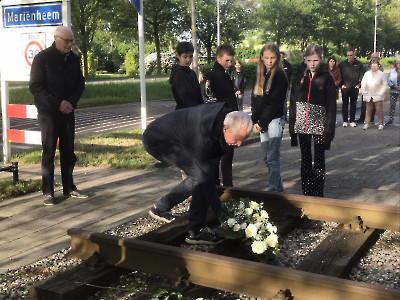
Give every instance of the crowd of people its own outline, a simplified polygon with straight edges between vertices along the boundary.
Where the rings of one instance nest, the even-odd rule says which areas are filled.
[[[273,192],[285,192],[280,169],[280,151],[284,125],[288,122],[292,146],[300,145],[301,161],[300,176],[304,195],[323,197],[325,176],[325,151],[329,149],[335,135],[336,107],[339,89],[341,89],[343,104],[342,110],[343,126],[357,127],[357,122],[365,122],[364,129],[369,129],[375,108],[379,119],[378,131],[384,129],[382,101],[388,85],[390,89],[390,108],[388,126],[393,123],[395,109],[400,93],[400,58],[387,77],[380,69],[378,53],[372,54],[370,64],[363,65],[355,58],[352,50],[347,51],[347,59],[337,65],[336,57],[330,56],[326,64],[322,60],[322,49],[316,45],[310,45],[305,51],[303,63],[295,72],[291,83],[293,68],[275,43],[269,42],[262,47],[258,57],[256,76],[251,95],[251,116],[243,111],[243,98],[247,82],[246,75],[239,60],[234,60],[235,50],[231,45],[225,44],[217,46],[214,67],[207,76],[206,93],[208,101],[204,101],[197,74],[191,69],[194,47],[190,42],[180,42],[176,49],[177,63],[172,69],[169,81],[176,104],[176,110],[153,121],[143,133],[142,142],[147,152],[164,164],[178,167],[182,172],[182,181],[166,195],[154,204],[148,213],[151,217],[168,223],[176,218],[170,209],[190,197],[189,220],[186,242],[192,244],[215,244],[221,239],[205,225],[209,207],[217,216],[221,205],[215,186],[221,184],[219,168],[221,168],[222,186],[233,187],[232,164],[235,147],[240,147],[253,131],[258,132],[260,136],[262,158],[269,173],[267,190]],[[74,151],[74,111],[84,89],[84,81],[77,56],[71,51],[74,35],[68,27],[60,26],[55,31],[53,45],[37,55],[33,61],[29,86],[37,106],[42,137],[42,189],[45,205],[54,205],[54,158],[56,146],[59,141],[63,193],[65,197],[87,198],[74,184],[72,175],[76,159]],[[356,102],[361,87],[363,102],[360,118],[355,120]],[[288,100],[290,103],[288,121],[286,116]],[[235,70],[229,71],[235,61]],[[348,109],[350,103],[350,119]]]

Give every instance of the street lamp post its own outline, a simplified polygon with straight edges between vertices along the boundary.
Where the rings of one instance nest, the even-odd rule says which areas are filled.
[[[377,36],[377,12],[378,4],[378,0],[376,0],[375,11],[375,20],[374,35],[374,53],[376,52]]]
[[[221,45],[220,44],[220,15],[219,0],[217,0],[217,46]]]
[[[193,58],[193,69],[198,77],[199,74],[198,69],[198,53],[197,46],[196,27],[195,7],[195,3],[194,0],[191,0],[191,19],[192,25],[191,23],[192,31],[192,41],[194,49]]]

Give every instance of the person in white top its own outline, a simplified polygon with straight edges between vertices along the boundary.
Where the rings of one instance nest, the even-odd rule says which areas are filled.
[[[387,87],[386,76],[383,72],[379,70],[379,65],[376,63],[371,63],[371,70],[365,73],[361,83],[361,87],[364,101],[366,101],[366,115],[365,124],[363,128],[364,130],[368,129],[370,124],[371,114],[374,104],[378,115],[379,123],[378,129],[380,132],[384,128],[383,124],[384,120],[383,115],[383,103],[384,97]]]

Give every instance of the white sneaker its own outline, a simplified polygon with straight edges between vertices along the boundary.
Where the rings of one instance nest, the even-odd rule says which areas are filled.
[[[367,130],[369,126],[370,125],[366,124],[363,126],[363,130]]]
[[[355,127],[357,127],[357,124],[355,122],[351,122],[350,125],[350,126],[354,128]]]
[[[347,127],[348,125],[348,123],[347,122],[343,122],[343,127]]]
[[[378,131],[382,131],[384,127],[383,125],[379,125],[378,127]]]

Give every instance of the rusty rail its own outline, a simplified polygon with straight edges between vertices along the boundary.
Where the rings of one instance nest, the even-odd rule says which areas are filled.
[[[284,216],[299,217],[306,217],[310,219],[347,224],[362,223],[364,227],[397,231],[400,231],[400,207],[396,206],[386,206],[377,204],[353,202],[345,200],[315,197],[291,194],[286,194],[253,190],[241,188],[228,188],[218,187],[223,202],[232,197],[240,198],[239,197],[247,198],[264,203],[264,207],[267,211],[272,210],[279,210]]]
[[[188,249],[129,238],[118,237],[79,229],[69,229],[67,233],[71,236],[73,253],[83,258],[88,257],[97,251],[107,264],[120,267],[153,273],[175,281],[185,274],[189,274],[189,279],[192,283],[222,290],[245,294],[252,297],[265,298],[273,296],[280,290],[289,289],[296,300],[312,300],[316,299],[333,300],[389,300],[400,299],[400,290],[386,288],[379,286],[295,270],[244,260],[213,254],[195,251]]]

